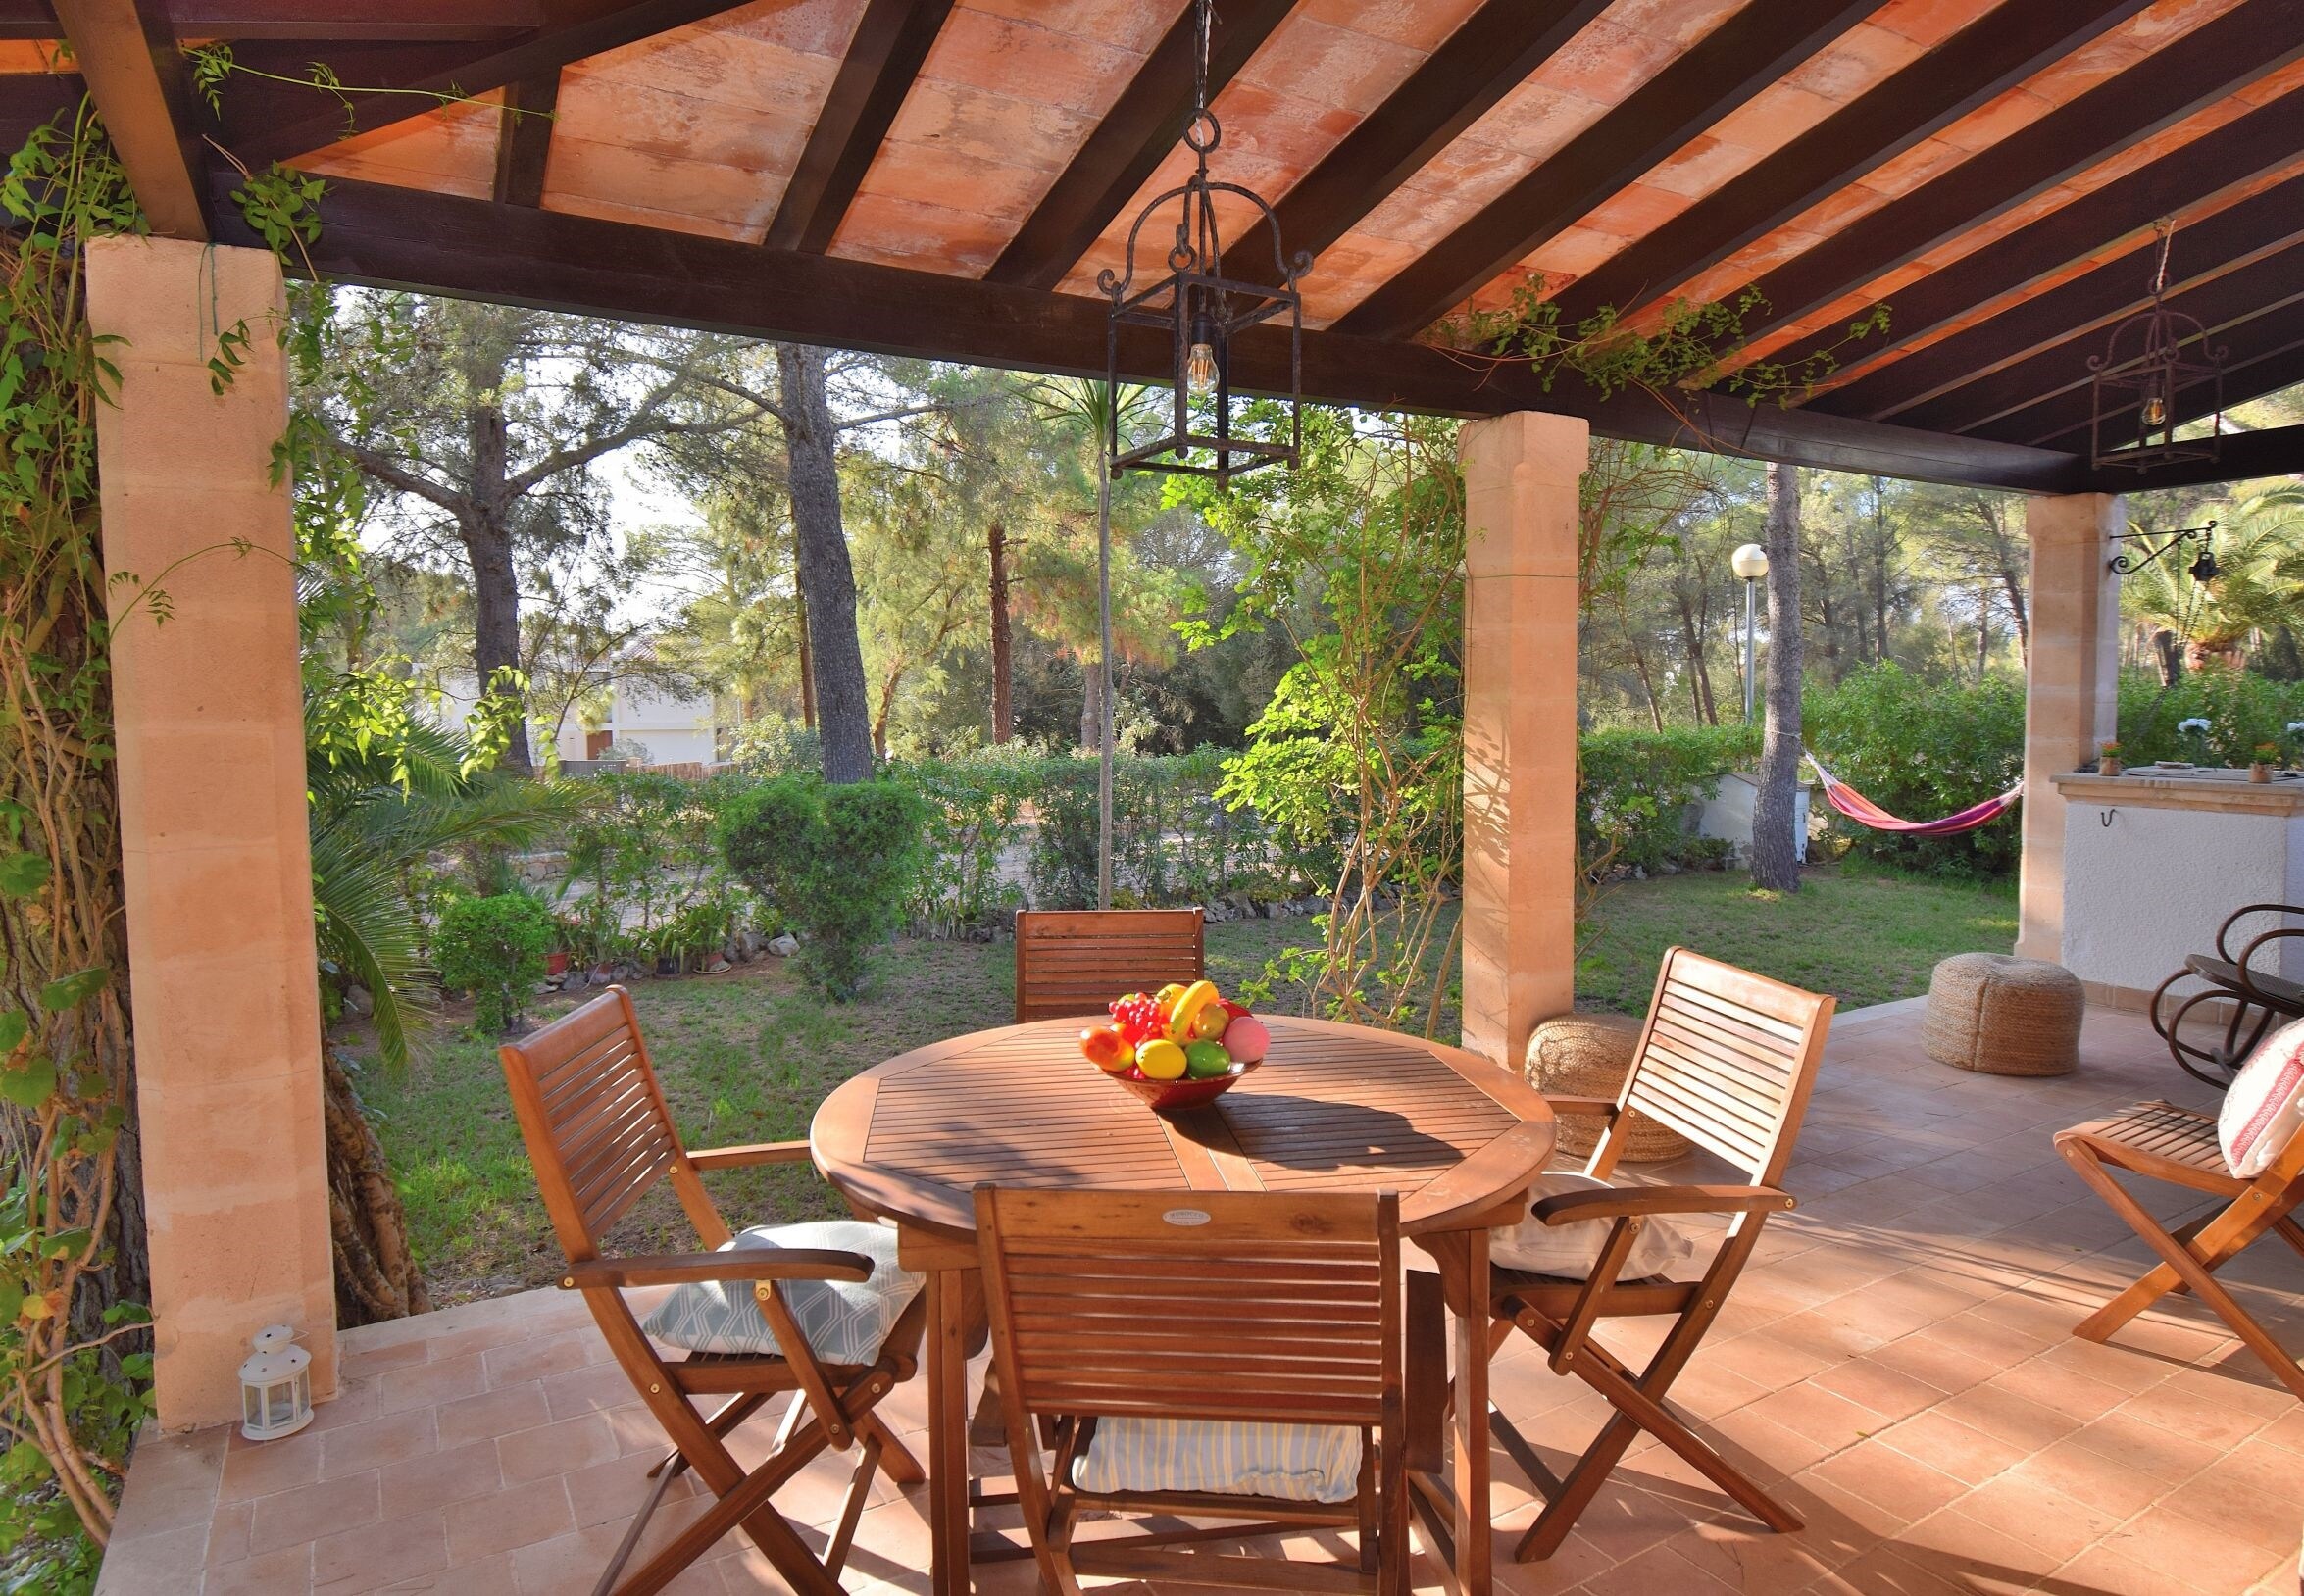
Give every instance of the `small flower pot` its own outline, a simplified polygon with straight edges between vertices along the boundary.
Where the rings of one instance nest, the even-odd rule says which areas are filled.
[[[2118,758],[2106,756],[2100,759],[2097,773],[2107,776],[2116,776],[2123,773],[2124,766]]]
[[[2269,783],[2273,775],[2273,766],[2259,762],[2251,765],[2249,769],[2249,780],[2254,783]]]
[[[546,975],[554,979],[565,975],[570,968],[571,956],[565,952],[554,952],[546,955]]]

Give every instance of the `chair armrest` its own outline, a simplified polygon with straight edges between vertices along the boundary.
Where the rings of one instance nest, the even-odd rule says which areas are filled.
[[[806,1162],[811,1158],[811,1144],[805,1139],[689,1151],[686,1155],[687,1161],[697,1172],[768,1164]]]
[[[869,1279],[874,1265],[864,1255],[833,1249],[744,1248],[700,1254],[651,1255],[572,1263],[559,1281],[563,1289],[671,1285],[698,1282],[819,1279],[860,1282]]]
[[[1540,1199],[1530,1207],[1533,1218],[1550,1226],[1600,1219],[1676,1214],[1733,1214],[1791,1210],[1797,1202],[1789,1193],[1773,1187],[1719,1185],[1672,1185],[1571,1192]]]
[[[2236,924],[2246,917],[2258,914],[2271,914],[2280,917],[2304,917],[2304,905],[2292,905],[2275,902],[2245,904],[2232,912],[2219,927],[2215,941],[2217,953],[2228,962],[2245,967],[2246,953],[2235,960],[2228,948],[2227,938]]]
[[[1576,1117],[1590,1116],[1613,1119],[1618,1112],[1619,1106],[1616,1099],[1607,1097],[1544,1093],[1544,1100],[1556,1115],[1564,1115]]]

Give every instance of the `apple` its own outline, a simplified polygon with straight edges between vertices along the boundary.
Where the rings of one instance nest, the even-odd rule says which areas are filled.
[[[1271,1038],[1268,1026],[1253,1015],[1242,1015],[1231,1020],[1223,1033],[1222,1042],[1230,1059],[1240,1063],[1251,1063],[1262,1061],[1269,1049]]]
[[[1079,1044],[1083,1055],[1101,1070],[1109,1073],[1123,1073],[1134,1066],[1136,1050],[1115,1025],[1104,1024],[1089,1027],[1080,1031]]]
[[[1196,1040],[1185,1048],[1187,1077],[1195,1080],[1213,1078],[1230,1073],[1233,1062],[1228,1052],[1221,1043],[1214,1040]]]
[[[1199,1010],[1193,1018],[1190,1040],[1194,1042],[1213,1042],[1220,1038],[1235,1017],[1222,1003],[1210,1003]]]

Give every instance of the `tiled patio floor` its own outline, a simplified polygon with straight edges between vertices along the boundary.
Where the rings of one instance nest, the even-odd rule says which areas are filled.
[[[1499,1564],[1501,1591],[1686,1596],[1715,1592],[2279,1593],[2296,1590],[2304,1410],[2196,1305],[2163,1306],[2106,1348],[2069,1337],[2086,1307],[2142,1271],[2143,1250],[2052,1153],[2052,1131],[2143,1096],[2208,1103],[2135,1017],[2091,1018],[2079,1075],[2043,1081],[1979,1077],[1935,1066],[1919,1055],[1917,1006],[1895,1005],[1842,1017],[1789,1181],[1804,1206],[1779,1222],[1675,1396],[1809,1525],[1788,1537],[1762,1533],[1657,1446],[1637,1448],[1561,1553],[1547,1565]],[[108,1596],[223,1596],[264,1591],[587,1592],[622,1531],[660,1437],[575,1300],[539,1291],[348,1334],[343,1392],[303,1435],[258,1448],[222,1429],[147,1442],[138,1455],[101,1590]],[[1497,1402],[1558,1465],[1582,1447],[1606,1410],[1519,1343],[1495,1367]],[[924,1507],[884,1484],[859,1532],[847,1588],[926,1592]],[[2304,1261],[2268,1245],[2230,1274],[2285,1343],[2304,1348]],[[778,1588],[744,1543],[733,1539],[674,1589],[714,1593]],[[778,1498],[789,1515],[827,1521],[844,1482],[844,1459],[828,1458]],[[1524,1480],[1498,1456],[1499,1556],[1532,1515]],[[1028,1592],[1029,1563],[978,1571],[979,1590]],[[890,1400],[906,1427],[924,1422],[919,1381]]]

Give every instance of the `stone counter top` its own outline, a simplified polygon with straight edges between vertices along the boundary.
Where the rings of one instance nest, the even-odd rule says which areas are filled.
[[[2079,803],[2286,816],[2304,815],[2304,779],[2277,777],[2269,783],[2249,782],[2245,771],[2225,772],[2202,769],[2163,772],[2144,767],[2112,777],[2091,773],[2074,773],[2054,777],[2055,786],[2069,802]]]

